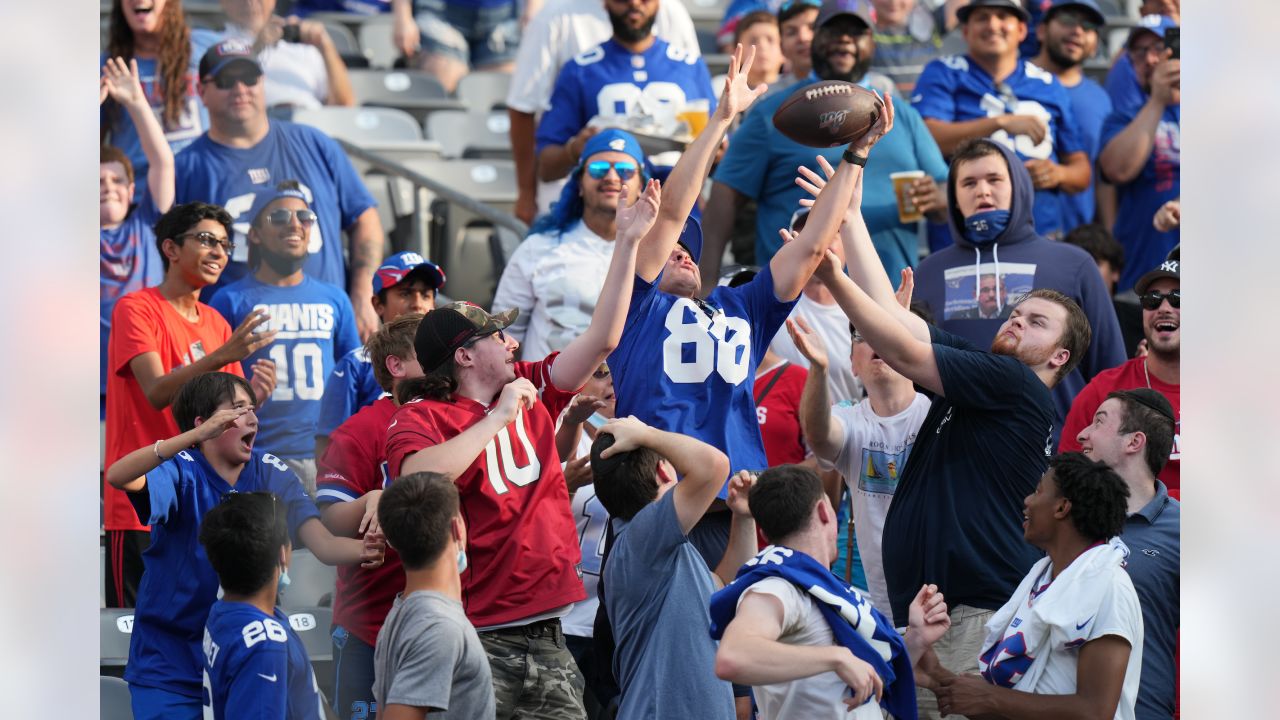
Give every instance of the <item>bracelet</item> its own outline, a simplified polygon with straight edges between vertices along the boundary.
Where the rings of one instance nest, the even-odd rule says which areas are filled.
[[[164,440],[157,440],[153,447],[153,452],[158,460],[165,462],[172,458],[167,458],[162,456],[159,452],[159,448],[161,444]]]
[[[865,168],[868,158],[865,154],[861,156],[854,153],[852,148],[846,148],[843,154],[842,158],[845,162]]]

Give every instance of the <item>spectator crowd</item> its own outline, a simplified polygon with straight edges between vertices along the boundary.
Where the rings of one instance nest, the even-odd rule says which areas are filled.
[[[220,0],[221,28],[194,27],[181,0],[111,0],[100,63],[100,403],[106,607],[135,609],[125,678],[135,718],[740,718],[1108,717],[1147,720],[1177,718],[1180,526],[1180,2],[1172,0],[732,0],[710,33],[680,0],[274,0]],[[511,75],[504,107],[515,174],[514,216],[530,230],[494,270],[495,288],[455,287],[446,276],[474,277],[417,246],[396,253],[374,195],[340,143],[289,113],[357,103],[341,44],[318,12],[389,16],[382,27],[406,71],[431,75],[450,93],[473,71]],[[844,147],[810,148],[781,134],[772,116],[796,90],[832,79],[872,89],[884,103],[871,129]],[[331,597],[332,677],[318,677],[281,601],[296,549],[338,569]]]

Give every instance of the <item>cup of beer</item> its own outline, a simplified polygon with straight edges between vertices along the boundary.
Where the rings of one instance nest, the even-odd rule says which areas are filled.
[[[911,187],[915,180],[926,177],[925,171],[920,170],[891,173],[890,177],[893,184],[896,197],[899,217],[900,222],[905,224],[917,222],[923,219],[923,214],[915,205],[911,198]]]
[[[686,123],[692,136],[697,137],[706,126],[709,120],[710,104],[708,99],[697,99],[686,102],[678,115],[677,119]]]

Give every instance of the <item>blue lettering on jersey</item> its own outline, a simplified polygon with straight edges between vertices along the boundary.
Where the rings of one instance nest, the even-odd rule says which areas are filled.
[[[982,677],[992,684],[1011,689],[1029,669],[1035,658],[1027,654],[1026,642],[1022,632],[1018,632],[1004,638],[981,655],[980,666]]]

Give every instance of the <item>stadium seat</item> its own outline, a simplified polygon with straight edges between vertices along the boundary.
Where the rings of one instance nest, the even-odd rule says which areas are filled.
[[[456,97],[463,102],[474,112],[487,112],[495,109],[506,110],[505,102],[511,82],[511,74],[506,72],[474,71],[462,77],[457,86]]]
[[[346,26],[340,23],[324,21],[323,24],[331,39],[336,49],[340,55],[358,55],[362,53],[359,43],[354,33]]]
[[[729,5],[729,0],[684,0],[690,16],[696,26],[718,28],[722,22]]]
[[[423,140],[421,127],[409,113],[391,107],[345,107],[328,106],[314,109],[295,109],[292,121],[313,126],[331,136],[344,139],[356,144],[414,142]]]
[[[391,68],[401,56],[400,52],[394,45],[392,39],[392,19],[390,15],[376,15],[368,18],[360,27],[357,34],[360,46],[374,68]]]
[[[326,698],[333,697],[332,609],[327,607],[313,607],[285,606],[284,611],[289,618],[290,626],[302,641],[310,659],[317,683]]]
[[[290,585],[281,591],[281,604],[287,607],[307,607],[323,605],[321,601],[327,594],[331,598],[335,588],[336,578],[336,569],[322,563],[307,549],[294,549],[289,567]]]
[[[510,159],[512,155],[509,132],[510,127],[509,118],[504,112],[439,111],[428,116],[426,125],[427,137],[439,143],[445,158],[494,159]]]
[[[120,677],[128,660],[130,642],[133,628],[134,608],[102,608],[100,612],[100,673]]]
[[[433,111],[447,109],[465,109],[466,105],[449,97],[437,79],[428,74],[414,71],[351,69],[349,75],[354,94],[360,105],[398,108],[411,113],[420,124]]]
[[[127,683],[118,677],[106,676],[100,676],[100,720],[133,720],[130,691]]]

